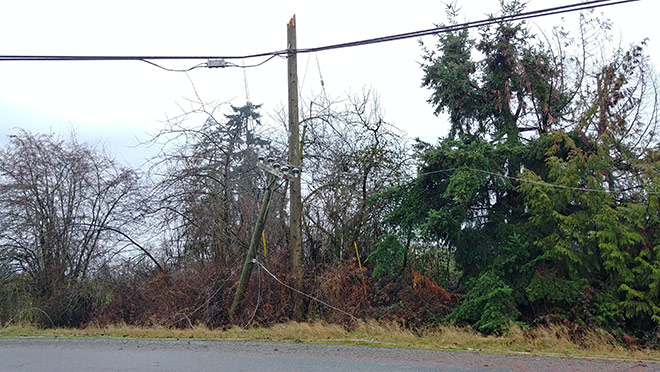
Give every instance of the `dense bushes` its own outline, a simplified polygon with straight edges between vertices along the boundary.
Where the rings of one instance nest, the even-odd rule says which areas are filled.
[[[228,309],[233,297],[234,285],[238,275],[235,270],[222,269],[211,265],[191,265],[169,274],[149,269],[136,270],[131,276],[90,280],[82,284],[60,288],[47,297],[40,297],[29,291],[30,284],[25,278],[17,277],[0,287],[0,296],[5,299],[0,306],[0,318],[1,322],[29,323],[47,327],[54,326],[77,327],[91,324],[99,326],[121,324],[186,328],[201,324],[213,328],[229,326]],[[449,313],[456,304],[458,297],[449,293],[425,276],[413,271],[400,278],[371,278],[367,267],[360,271],[355,259],[347,259],[317,271],[305,282],[314,284],[304,289],[311,295],[360,319],[378,319],[396,321],[405,326],[416,327],[438,322]],[[269,325],[289,319],[293,305],[293,293],[262,270],[255,270],[248,289],[248,294],[234,324],[243,325]],[[306,298],[308,319],[319,320],[348,325],[354,322],[352,318],[317,301]],[[268,269],[286,284],[288,279],[285,261],[274,257]]]

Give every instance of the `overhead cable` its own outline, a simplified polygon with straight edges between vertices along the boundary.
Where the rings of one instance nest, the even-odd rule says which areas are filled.
[[[426,172],[418,173],[418,177],[426,176],[436,174],[454,172],[458,170],[468,170],[474,172],[485,174],[504,179],[508,179],[519,182],[532,184],[552,188],[569,190],[590,193],[588,192],[611,194],[622,194],[627,193],[631,190],[621,190],[599,189],[584,187],[576,187],[536,180],[520,177],[512,176],[480,169],[463,166],[459,168],[449,168]],[[646,191],[645,194],[650,195],[660,195],[660,192]]]
[[[640,1],[641,0],[620,0],[616,1],[606,0],[594,0],[585,2],[533,11],[520,13],[512,15],[506,15],[487,19],[437,27],[429,29],[399,34],[357,41],[319,47],[298,49],[296,53],[310,53],[359,46],[419,37],[443,33],[459,31],[467,29],[476,28],[505,22],[520,21],[545,16],[561,14],[598,8],[608,6]]]
[[[315,297],[309,294],[303,292],[285,283],[271,272],[260,262],[256,258],[252,260],[252,264],[256,264],[268,274],[276,281],[281,285],[292,291],[304,296],[314,301],[321,303],[327,307],[332,309],[345,315],[357,321],[364,322],[352,314],[345,311],[341,309]]]
[[[175,71],[182,72],[201,67],[214,68],[219,67],[223,68],[227,67],[248,68],[261,66],[276,57],[286,57],[292,54],[312,53],[374,44],[438,34],[488,26],[505,22],[523,21],[529,19],[592,9],[640,1],[640,0],[594,0],[583,2],[509,15],[488,18],[482,20],[435,27],[428,29],[362,40],[309,48],[300,48],[295,50],[287,49],[246,55],[208,56],[201,55],[195,56],[81,56],[71,55],[67,56],[47,55],[0,55],[0,62],[5,61],[142,61],[168,71]],[[169,69],[153,62],[159,60],[207,60],[207,63],[201,63],[187,69]],[[253,58],[266,58],[262,61],[254,64],[241,65],[224,61]]]

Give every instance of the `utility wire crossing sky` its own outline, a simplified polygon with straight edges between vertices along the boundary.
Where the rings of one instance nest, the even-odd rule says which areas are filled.
[[[446,117],[436,117],[432,106],[427,103],[430,92],[421,86],[423,72],[419,64],[423,52],[417,41],[436,42],[430,35],[483,26],[503,21],[525,21],[540,42],[553,27],[559,26],[579,34],[579,10],[588,18],[612,19],[612,46],[641,42],[646,36],[651,38],[646,49],[651,58],[660,59],[660,50],[649,26],[660,9],[660,2],[648,0],[599,0],[579,3],[575,0],[528,0],[527,9],[540,9],[509,16],[499,16],[499,0],[458,0],[460,22],[452,25],[447,21],[444,2],[437,0],[415,0],[383,4],[371,1],[337,0],[330,5],[300,0],[281,2],[250,0],[229,3],[206,0],[188,0],[185,7],[156,0],[116,0],[111,3],[76,0],[23,0],[19,2],[0,2],[0,33],[10,36],[0,46],[0,148],[17,126],[33,132],[67,133],[73,130],[85,141],[101,141],[112,154],[132,164],[139,164],[154,151],[138,145],[163,128],[164,122],[195,110],[200,103],[219,105],[219,115],[231,105],[240,106],[245,99],[263,105],[261,111],[267,125],[279,125],[279,112],[286,102],[286,58],[290,53],[307,54],[298,58],[301,107],[308,107],[309,101],[320,95],[337,101],[367,93],[378,102],[386,121],[405,131],[403,135],[433,143],[448,130]],[[292,13],[297,15],[298,50],[286,50],[285,26]],[[192,117],[188,125],[201,124]],[[423,28],[438,23],[446,26]],[[173,75],[167,71],[187,72]]]
[[[363,40],[318,47],[306,48],[300,48],[293,51],[287,49],[240,56],[64,56],[42,55],[0,55],[0,61],[140,61],[145,62],[168,71],[181,72],[187,72],[199,67],[216,68],[237,67],[242,68],[257,67],[262,65],[276,57],[285,57],[292,53],[302,54],[354,47],[419,37],[437,34],[487,26],[503,22],[521,21],[546,16],[563,14],[640,1],[640,0],[594,0],[581,3],[577,3],[515,14],[489,18],[481,20],[457,24],[440,26],[429,29]],[[154,60],[208,60],[208,62],[198,64],[186,69],[170,69],[152,62]],[[263,61],[252,65],[238,65],[224,60],[241,60],[258,58],[269,57]]]

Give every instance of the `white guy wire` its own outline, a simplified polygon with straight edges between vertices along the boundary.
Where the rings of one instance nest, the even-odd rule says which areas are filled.
[[[307,297],[322,304],[343,314],[348,316],[357,321],[362,321],[362,320],[347,312],[339,308],[329,304],[311,295],[305,293],[299,290],[288,285],[282,281],[278,278],[272,273],[262,264],[255,258],[251,261],[257,264],[264,270],[274,279],[279,283],[285,287],[297,293]]]

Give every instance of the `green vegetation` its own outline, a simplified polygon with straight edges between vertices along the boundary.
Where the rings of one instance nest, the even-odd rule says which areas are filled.
[[[413,241],[423,246],[425,240],[442,241],[461,274],[462,301],[447,319],[459,324],[467,324],[484,333],[503,333],[515,324],[535,325],[562,322],[579,327],[601,327],[619,334],[631,334],[656,346],[660,305],[658,213],[658,157],[654,77],[643,53],[644,44],[613,50],[610,59],[600,60],[587,54],[593,40],[583,35],[575,41],[559,29],[555,31],[556,47],[536,37],[521,23],[502,23],[495,27],[482,29],[478,39],[472,39],[466,30],[440,35],[437,50],[426,50],[424,85],[433,92],[429,101],[438,113],[448,112],[452,131],[436,145],[420,144],[418,175],[415,181],[392,192],[404,200],[390,215],[391,226],[402,226],[415,233]],[[582,29],[605,31],[608,25],[583,19]],[[523,6],[515,1],[503,6],[504,14],[518,13]],[[568,54],[573,46],[582,56]],[[378,267],[388,267],[386,259]]]

